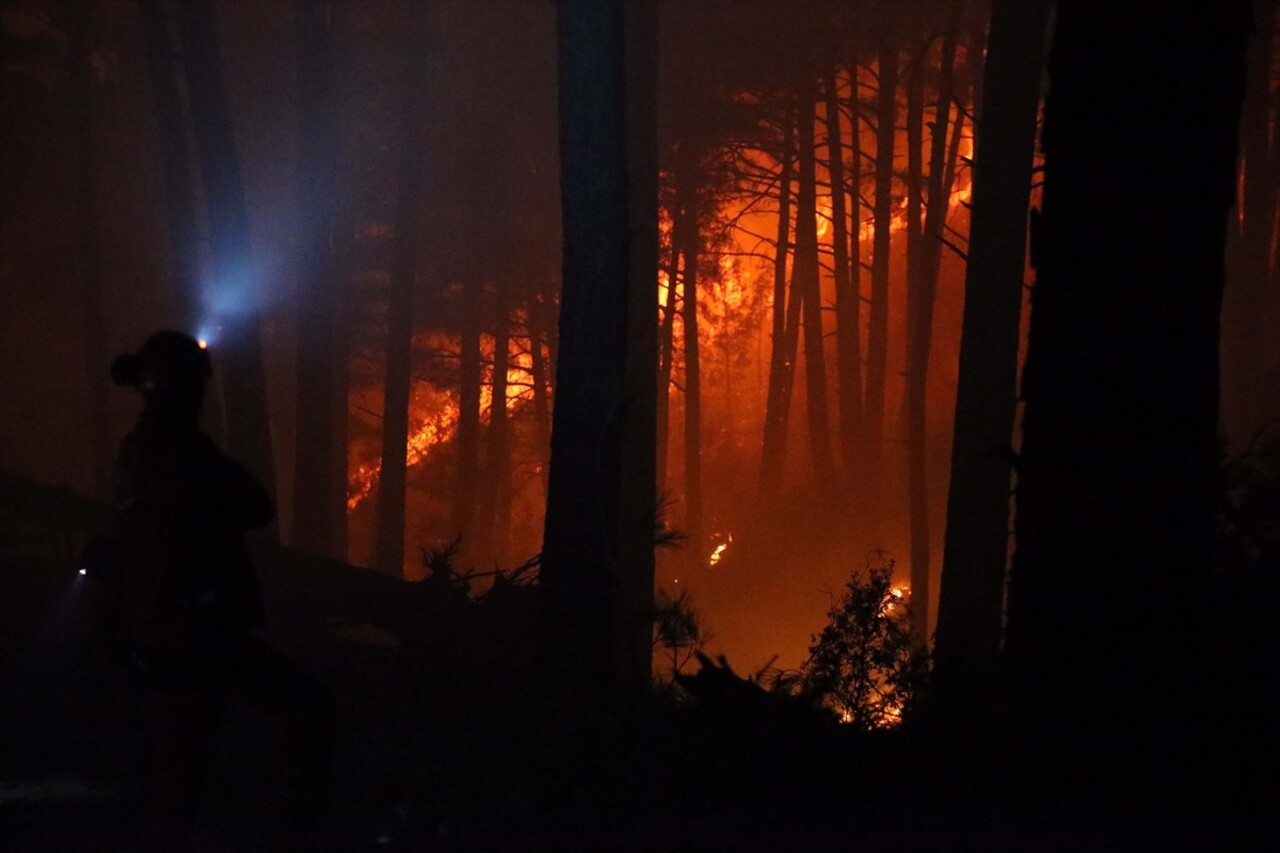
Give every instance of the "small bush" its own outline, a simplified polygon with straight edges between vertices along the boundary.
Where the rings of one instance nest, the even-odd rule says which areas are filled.
[[[670,666],[669,678],[673,679],[703,647],[708,638],[701,624],[702,618],[700,611],[694,608],[691,597],[683,590],[673,595],[665,589],[659,589],[655,597],[653,616],[653,650],[660,666],[664,663]]]
[[[910,637],[910,591],[892,584],[893,560],[856,572],[846,584],[845,592],[829,611],[829,623],[813,641],[801,673],[801,691],[834,711],[842,721],[866,730],[895,726],[908,712],[914,695],[928,668],[925,655],[913,649]]]

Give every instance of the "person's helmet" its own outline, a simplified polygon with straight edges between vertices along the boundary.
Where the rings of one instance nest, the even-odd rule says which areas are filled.
[[[134,387],[149,400],[170,399],[200,399],[207,381],[212,374],[212,364],[208,353],[195,338],[181,332],[165,330],[153,333],[136,353],[124,353],[114,359],[109,373],[116,384]]]

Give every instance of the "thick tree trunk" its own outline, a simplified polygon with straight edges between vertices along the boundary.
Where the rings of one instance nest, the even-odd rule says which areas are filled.
[[[402,118],[399,181],[395,218],[395,240],[389,289],[381,460],[378,496],[376,566],[383,571],[402,577],[405,567],[405,501],[409,406],[411,394],[413,319],[413,294],[415,287],[420,202],[421,114],[417,104],[420,93],[410,85]]]
[[[897,114],[896,94],[898,74],[898,50],[887,36],[882,36],[878,53],[878,80],[875,176],[874,229],[871,299],[869,313],[865,424],[867,443],[867,482],[870,493],[880,500],[883,496],[883,455],[887,368],[890,266],[895,129]]]
[[[1190,6],[1078,0],[1059,4],[1043,135],[1045,170],[1043,215],[1033,233],[1032,256],[1038,268],[1022,391],[1025,402],[1017,500],[1017,543],[1009,593],[1007,657],[1026,712],[1034,717],[1088,726],[1100,737],[1089,748],[1106,755],[1105,732],[1120,737],[1130,754],[1148,744],[1149,770],[1159,773],[1171,746],[1182,752],[1218,718],[1220,666],[1248,650],[1238,647],[1207,660],[1206,626],[1227,624],[1214,618],[1214,514],[1217,474],[1218,345],[1227,213],[1232,204],[1248,23],[1247,1]]]
[[[260,325],[259,284],[252,257],[249,221],[217,38],[216,23],[211,0],[189,0],[177,6],[184,50],[190,105],[208,215],[209,239],[212,258],[212,283],[206,290],[205,304],[212,316],[208,320],[221,325],[214,345],[223,367],[222,386],[228,451],[274,493],[274,467]],[[278,535],[273,527],[269,534],[274,538]]]
[[[836,292],[837,362],[840,449],[845,488],[852,482],[854,469],[858,462],[858,448],[862,414],[862,388],[860,358],[860,297],[850,276],[849,247],[849,229],[846,208],[846,191],[836,66],[832,63],[826,67],[824,79],[828,159],[832,198],[832,235],[834,274]],[[853,119],[855,134],[857,120],[855,115]]]
[[[335,253],[335,180],[337,169],[337,126],[332,44],[328,18],[330,10],[326,0],[300,0],[296,6],[298,111],[297,220],[298,238],[296,408],[293,547],[330,556],[335,554],[333,527],[334,507],[345,503],[345,478],[335,478],[333,458],[335,355],[341,356],[342,348],[336,347],[336,302],[338,297],[340,265]]]
[[[98,212],[95,147],[93,136],[92,51],[91,36],[93,5],[86,2],[69,5],[68,54],[72,102],[72,119],[75,165],[77,248],[77,266],[82,305],[88,431],[91,439],[94,493],[101,500],[112,495],[112,471],[115,458],[109,386],[105,379],[108,361],[101,277],[101,259],[97,229]]]
[[[652,28],[642,20],[655,11],[646,3],[630,9],[619,0],[575,0],[558,5],[560,148],[564,261],[550,480],[540,584],[546,607],[545,623],[550,682],[573,697],[563,711],[583,723],[601,722],[606,708],[627,709],[648,679],[649,640],[635,648],[652,602],[653,440],[653,306],[656,300],[656,226],[652,110]],[[650,499],[638,518],[639,501]],[[628,90],[640,100],[628,101]]]
[[[1031,176],[1046,38],[1051,0],[996,0],[992,7],[982,122],[977,127],[969,246],[946,531],[936,633],[935,672],[941,689],[958,698],[981,695],[993,679],[1001,640],[1010,506],[1010,450],[1015,419],[1017,363]]]
[[[657,106],[659,4],[625,4],[625,118],[627,134],[626,164],[628,185],[627,294],[626,388],[625,423],[622,431],[615,586],[615,666],[617,671],[615,699],[633,726],[637,709],[652,687],[652,620],[655,561],[654,542],[658,505],[655,463],[656,456],[657,332],[654,311],[657,295],[659,172]]]
[[[818,256],[814,126],[815,120],[814,94],[810,85],[806,86],[799,114],[798,155],[798,189],[795,264],[793,290],[800,300],[803,319],[805,368],[809,442],[815,479],[824,494],[831,494],[835,469],[831,446],[820,291],[820,268]]]
[[[148,74],[153,100],[161,151],[170,253],[173,266],[173,291],[179,328],[195,331],[199,322],[198,294],[200,278],[195,201],[192,183],[192,156],[187,139],[187,130],[175,61],[175,47],[163,0],[139,0],[139,11],[146,48]]]
[[[788,108],[784,120],[784,134],[780,158],[781,168],[778,191],[779,196],[778,221],[774,260],[771,350],[761,462],[760,496],[765,505],[782,490],[791,385],[793,380],[797,337],[794,333],[799,314],[789,321],[789,307],[787,301],[787,258],[790,250],[791,188],[793,172],[795,121],[792,111]]]
[[[911,85],[908,109],[908,137],[911,150],[910,179],[909,234],[916,233],[914,250],[909,246],[906,418],[911,571],[912,635],[917,648],[927,647],[931,607],[931,553],[927,472],[927,377],[932,338],[932,324],[939,272],[941,239],[949,203],[947,147],[955,53],[962,2],[953,0],[941,51],[937,106],[931,131],[927,213],[920,223],[920,149],[924,55],[919,59]]]

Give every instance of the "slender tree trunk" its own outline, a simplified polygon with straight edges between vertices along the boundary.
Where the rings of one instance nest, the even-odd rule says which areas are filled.
[[[197,298],[200,278],[196,218],[196,207],[192,183],[192,154],[188,145],[182,98],[175,66],[175,48],[163,0],[139,0],[139,9],[147,55],[147,65],[161,150],[170,251],[173,268],[173,294],[177,310],[179,328],[195,330],[199,322]]]
[[[855,58],[848,63],[850,78],[851,172],[848,179],[850,194],[850,293],[855,303],[852,320],[856,321],[855,354],[856,374],[859,382],[857,407],[858,417],[855,447],[855,462],[851,469],[853,473],[849,484],[853,491],[854,504],[861,515],[865,509],[866,438],[865,433],[865,384],[862,380],[863,360],[862,325],[862,283],[864,266],[862,244],[863,199],[862,188],[863,149],[860,118],[860,101],[858,93],[858,66]]]
[[[211,0],[190,0],[178,5],[191,110],[207,208],[212,259],[212,284],[205,299],[213,321],[222,325],[214,344],[223,367],[223,402],[228,450],[269,488],[275,484],[274,467],[260,325],[259,285],[252,257],[249,221],[217,37],[216,23]],[[273,526],[269,533],[273,539],[278,535]]]
[[[928,207],[924,223],[920,224],[920,146],[924,55],[918,61],[909,96],[908,131],[911,159],[909,229],[917,234],[914,253],[909,247],[908,267],[915,270],[914,277],[909,271],[907,378],[906,403],[913,640],[919,648],[927,647],[931,599],[931,555],[927,471],[927,376],[932,337],[932,324],[939,271],[941,239],[949,201],[947,179],[947,132],[952,96],[953,69],[962,0],[953,0],[942,47],[937,106],[931,134]]]
[[[349,543],[347,493],[349,473],[348,459],[349,423],[349,384],[350,331],[347,321],[349,306],[347,287],[352,275],[351,223],[344,215],[340,220],[341,227],[335,229],[337,263],[339,271],[332,305],[333,311],[330,320],[333,330],[332,379],[330,387],[329,407],[331,452],[330,451],[331,477],[338,488],[334,503],[329,507],[330,554],[344,561],[349,561]]]
[[[456,443],[457,456],[453,527],[468,548],[474,539],[480,442],[480,407],[482,378],[480,344],[479,301],[478,285],[467,283],[462,286],[461,324],[459,360],[459,412]]]
[[[840,444],[845,487],[850,484],[854,467],[858,462],[858,440],[861,424],[862,389],[860,361],[860,306],[859,295],[850,279],[849,242],[842,140],[836,66],[833,62],[826,67],[824,79],[828,159],[832,198],[832,234],[837,326],[837,362]]]
[[[92,50],[91,37],[93,4],[86,2],[69,5],[68,53],[72,100],[75,164],[74,168],[77,202],[77,265],[82,303],[89,431],[92,449],[94,494],[101,499],[111,496],[114,454],[109,387],[105,379],[108,362],[101,276],[101,260],[97,230],[98,216],[95,145],[93,138]]]
[[[539,471],[545,497],[548,482],[550,441],[550,409],[547,389],[548,371],[543,349],[544,327],[543,306],[539,295],[535,295],[528,301],[528,329],[531,353],[531,370],[533,386],[533,404],[539,457]]]
[[[1010,509],[1010,449],[1015,421],[1017,364],[1029,200],[1044,55],[1051,0],[996,0],[992,7],[983,118],[977,129],[970,234],[944,554],[936,633],[935,670],[940,690],[951,691],[957,706],[986,692],[995,674],[1001,639]]]
[[[657,448],[657,486],[659,494],[664,494],[667,485],[669,450],[671,382],[674,360],[674,321],[677,310],[677,296],[678,282],[681,278],[680,263],[685,231],[689,220],[689,215],[685,208],[688,202],[682,186],[673,207],[668,284],[661,324],[658,331],[659,363],[656,436]],[[682,173],[682,169],[677,166],[676,173]]]
[[[1059,4],[1042,141],[1045,158],[1043,213],[1031,239],[1037,273],[1022,391],[1025,402],[1017,500],[1017,543],[1009,593],[1007,657],[1025,712],[1042,721],[1087,727],[1099,756],[1119,745],[1157,774],[1181,772],[1178,753],[1210,748],[1201,736],[1218,717],[1220,667],[1249,650],[1239,647],[1210,656],[1206,626],[1218,625],[1208,571],[1213,562],[1217,471],[1218,344],[1227,213],[1232,203],[1248,22],[1247,1],[1193,7],[1077,0]],[[1167,60],[1189,43],[1197,50],[1178,63]],[[1100,562],[1117,568],[1099,585]]]
[[[697,287],[700,240],[696,202],[691,202],[692,208],[686,211],[688,222],[684,234],[684,273],[682,285],[682,311],[685,372],[684,443],[685,473],[685,531],[688,537],[687,553],[694,566],[701,564],[704,554],[701,460],[702,413],[701,376]],[[684,178],[692,185],[697,173],[691,168]]]
[[[761,460],[760,494],[763,499],[777,495],[783,486],[783,478],[791,383],[794,372],[796,337],[793,333],[795,321],[788,321],[787,286],[787,257],[790,250],[790,218],[795,126],[795,117],[789,108],[784,119],[785,126],[782,146],[777,235],[775,244],[770,364]]]
[[[489,432],[488,436],[486,502],[489,506],[484,532],[492,559],[500,565],[508,564],[510,556],[509,549],[510,519],[512,503],[511,429],[506,402],[507,398],[510,336],[510,312],[502,292],[503,288],[499,285],[495,294],[494,348]]]
[[[877,116],[872,284],[868,338],[866,419],[868,488],[872,495],[883,497],[883,456],[887,369],[890,265],[895,127],[897,119],[896,95],[898,72],[898,50],[887,37],[882,36],[878,56],[879,90],[877,100]]]
[[[337,166],[337,123],[329,4],[323,0],[300,0],[296,6],[298,112],[297,219],[298,237],[296,410],[293,546],[301,550],[330,555],[335,553],[332,520],[334,506],[345,501],[345,479],[334,478],[333,403],[335,340],[335,305],[338,287],[334,203]]]
[[[420,94],[412,84],[407,92],[402,121],[399,181],[395,218],[395,237],[389,290],[381,461],[378,497],[376,562],[379,569],[401,577],[405,569],[405,513],[409,406],[411,395],[413,309],[419,233],[421,150],[419,138],[422,131],[421,113],[417,103]]]
[[[815,479],[825,494],[832,494],[831,486],[835,468],[831,446],[820,294],[820,272],[816,226],[816,190],[814,128],[815,116],[814,99],[811,87],[807,87],[799,117],[798,150],[799,156],[795,273],[794,291],[800,295],[803,320],[806,387],[810,447]]]

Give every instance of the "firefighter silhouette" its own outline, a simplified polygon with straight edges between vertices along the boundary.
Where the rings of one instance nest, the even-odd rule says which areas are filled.
[[[116,561],[119,618],[128,656],[150,718],[152,750],[144,833],[157,848],[182,841],[199,798],[206,755],[226,698],[234,693],[285,722],[286,816],[292,825],[308,825],[324,817],[328,802],[332,700],[327,690],[286,656],[252,633],[263,617],[260,591],[243,532],[270,524],[274,513],[268,492],[248,471],[224,454],[199,426],[199,415],[213,367],[203,344],[180,332],[163,331],[151,335],[136,353],[119,355],[110,367],[113,382],[136,389],[145,401],[137,423],[122,444],[115,472],[118,542]]]

